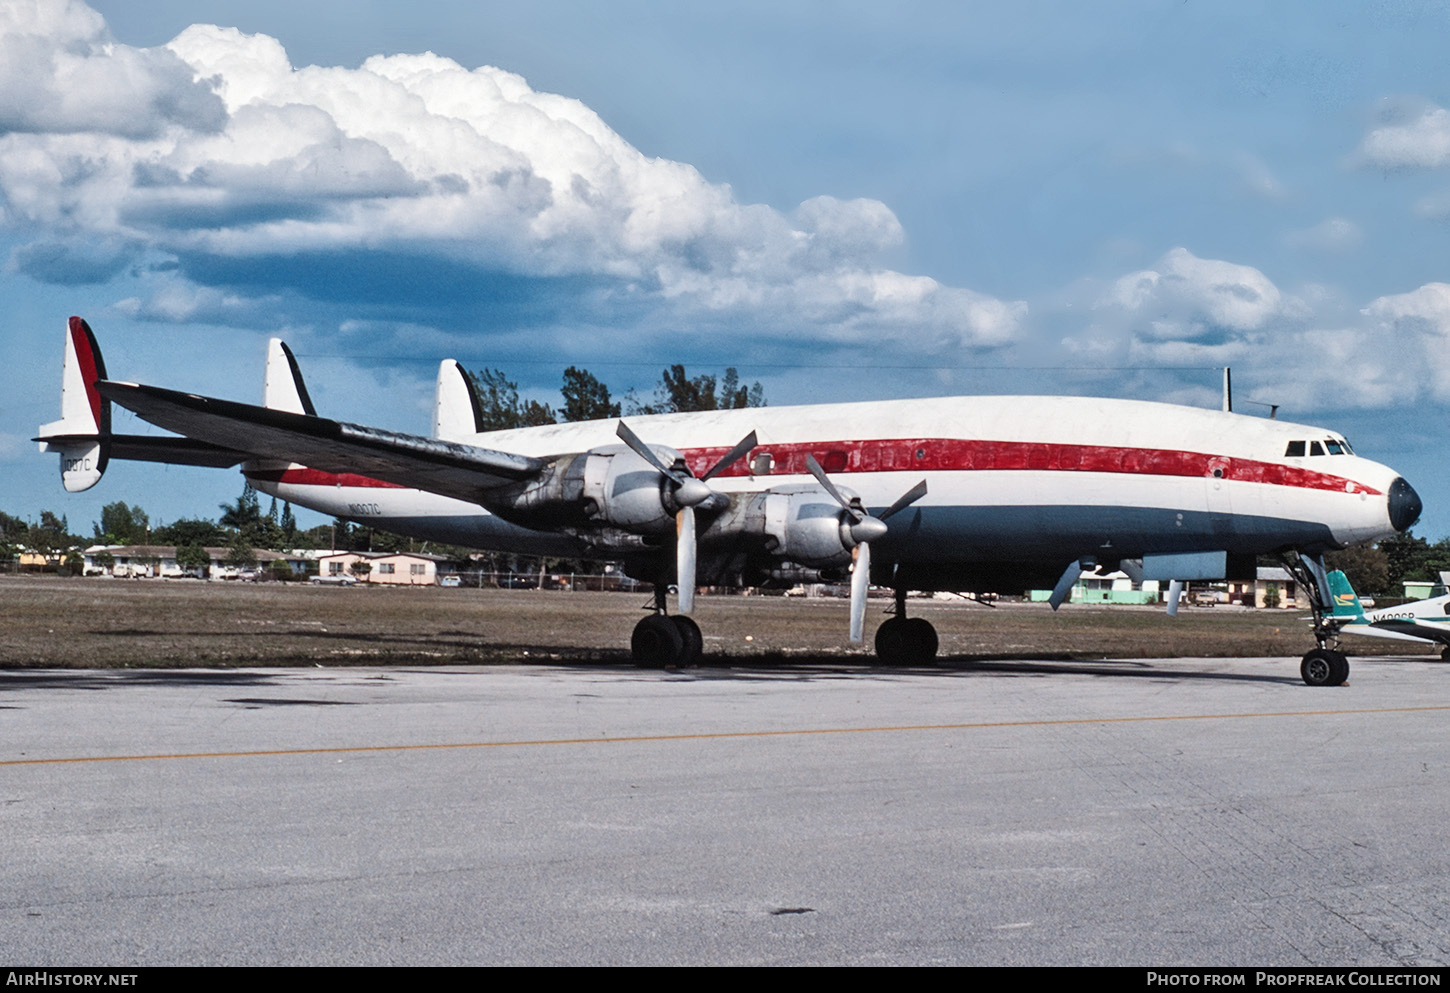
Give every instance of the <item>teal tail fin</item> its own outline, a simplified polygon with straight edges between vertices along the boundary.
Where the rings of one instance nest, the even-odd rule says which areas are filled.
[[[1343,571],[1336,570],[1329,573],[1327,578],[1332,596],[1332,617],[1364,617],[1364,612],[1360,601]]]

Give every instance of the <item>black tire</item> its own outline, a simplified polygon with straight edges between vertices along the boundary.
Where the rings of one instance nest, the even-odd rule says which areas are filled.
[[[1327,649],[1314,649],[1305,655],[1301,663],[1301,676],[1306,684],[1312,686],[1339,686],[1345,682],[1349,673],[1349,663],[1344,653]]]
[[[875,639],[876,654],[883,665],[897,667],[928,665],[934,661],[939,645],[938,635],[933,626],[923,618],[905,618],[893,616],[889,618],[878,627]]]
[[[903,631],[908,647],[910,664],[919,665],[931,664],[935,660],[939,646],[939,639],[933,625],[924,618],[905,619]]]
[[[683,639],[680,628],[674,623],[674,618],[660,614],[644,617],[636,626],[632,634],[631,649],[635,665],[646,668],[663,668],[677,664],[683,649]]]
[[[683,667],[697,665],[703,653],[703,638],[700,628],[690,617],[682,615],[673,615],[670,619],[679,631],[682,641],[682,649],[675,665]]]
[[[907,664],[909,649],[905,630],[906,619],[892,615],[878,627],[874,641],[877,657],[884,666],[898,666]]]
[[[1441,661],[1450,662],[1450,645],[1446,645],[1441,651],[1440,655]]]

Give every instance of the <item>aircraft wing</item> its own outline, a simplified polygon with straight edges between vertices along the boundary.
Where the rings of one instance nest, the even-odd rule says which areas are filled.
[[[95,384],[101,396],[131,410],[151,423],[209,447],[254,457],[292,462],[335,473],[351,473],[477,503],[488,490],[533,476],[548,464],[547,460],[394,432],[317,417],[136,384],[102,381]]]

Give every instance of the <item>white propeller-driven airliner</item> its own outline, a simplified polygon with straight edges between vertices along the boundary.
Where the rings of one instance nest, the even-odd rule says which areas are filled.
[[[850,638],[862,640],[868,583],[893,589],[897,608],[874,635],[877,654],[886,665],[920,664],[934,659],[939,641],[930,622],[907,615],[908,591],[1013,592],[1051,586],[1054,609],[1066,600],[1084,568],[1171,582],[1170,613],[1182,581],[1254,577],[1257,555],[1278,554],[1313,600],[1317,647],[1305,656],[1300,672],[1310,685],[1338,685],[1348,676],[1348,661],[1337,649],[1323,552],[1403,532],[1420,517],[1421,498],[1394,470],[1354,454],[1343,436],[1323,428],[1162,403],[1071,397],[984,396],[724,410],[481,432],[477,396],[459,363],[440,364],[432,437],[415,436],[318,417],[291,352],[279,339],[270,342],[262,407],[108,379],[91,328],[74,316],[67,326],[61,420],[41,427],[41,449],[59,453],[64,487],[77,492],[97,483],[111,458],[240,468],[257,489],[314,510],[410,536],[505,552],[624,561],[628,575],[654,583],[656,609],[633,630],[632,651],[642,665],[687,665],[698,658],[703,641],[691,614],[696,585],[769,587],[850,576]],[[114,401],[177,437],[112,434],[109,406]],[[675,614],[666,611],[671,583],[680,590]]]

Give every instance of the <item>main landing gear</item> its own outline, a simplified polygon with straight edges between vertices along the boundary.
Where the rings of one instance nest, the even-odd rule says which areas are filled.
[[[895,593],[896,613],[880,625],[875,636],[875,647],[877,655],[883,665],[897,667],[917,666],[930,664],[934,661],[939,647],[938,635],[933,626],[923,618],[908,618],[906,614],[906,590],[897,589]]]
[[[1348,679],[1350,667],[1347,655],[1338,649],[1338,626],[1328,617],[1331,595],[1329,591],[1325,567],[1322,558],[1307,556],[1297,551],[1280,556],[1299,588],[1305,590],[1309,598],[1313,619],[1313,628],[1318,647],[1305,654],[1301,662],[1301,678],[1309,686],[1340,686]]]
[[[635,665],[644,668],[682,668],[697,664],[703,651],[703,638],[699,627],[690,617],[683,615],[667,615],[666,610],[666,585],[656,584],[654,594],[653,613],[641,619],[634,629],[631,640],[632,655]]]

